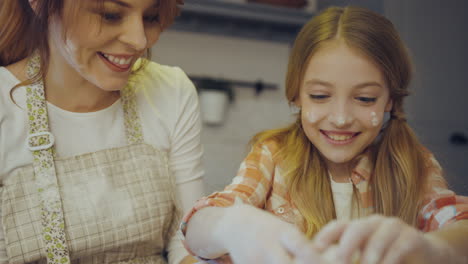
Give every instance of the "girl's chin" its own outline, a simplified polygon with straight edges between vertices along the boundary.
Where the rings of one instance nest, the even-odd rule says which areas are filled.
[[[355,156],[344,156],[328,155],[324,155],[325,159],[329,162],[335,165],[344,165],[350,162],[354,157]]]

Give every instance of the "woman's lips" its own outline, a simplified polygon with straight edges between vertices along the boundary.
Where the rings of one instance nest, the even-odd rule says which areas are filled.
[[[128,71],[131,67],[131,63],[133,59],[133,56],[116,56],[99,52],[98,53],[99,56],[110,69],[116,72],[124,72]]]

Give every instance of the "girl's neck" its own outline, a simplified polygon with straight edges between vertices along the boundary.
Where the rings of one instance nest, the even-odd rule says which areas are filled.
[[[337,163],[327,162],[327,166],[330,174],[333,180],[334,181],[339,183],[350,182],[351,170],[349,163],[335,164]]]

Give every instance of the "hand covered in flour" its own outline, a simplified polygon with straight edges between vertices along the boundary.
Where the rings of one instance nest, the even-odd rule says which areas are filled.
[[[327,259],[332,263],[388,264],[407,263],[443,263],[444,253],[449,249],[447,243],[437,238],[428,236],[397,218],[393,217],[386,217],[379,215],[372,216],[352,221],[334,221],[325,226],[314,238],[314,244],[317,249],[322,252],[333,251],[333,254],[328,254]],[[355,262],[357,257],[360,262]]]
[[[238,263],[247,264],[251,263],[260,264],[285,264],[292,263],[296,264],[309,263],[320,263],[320,256],[314,248],[311,242],[294,226],[281,220],[269,213],[254,207],[247,205],[236,205],[229,208],[222,218],[221,224],[217,229],[217,237],[223,237],[224,245],[228,251],[234,263]]]

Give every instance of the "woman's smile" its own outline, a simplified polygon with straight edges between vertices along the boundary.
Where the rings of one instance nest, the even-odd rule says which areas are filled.
[[[99,57],[104,61],[105,65],[107,65],[112,71],[119,72],[126,72],[130,70],[132,65],[132,61],[134,60],[135,56],[131,55],[113,55],[106,53],[98,52]]]

